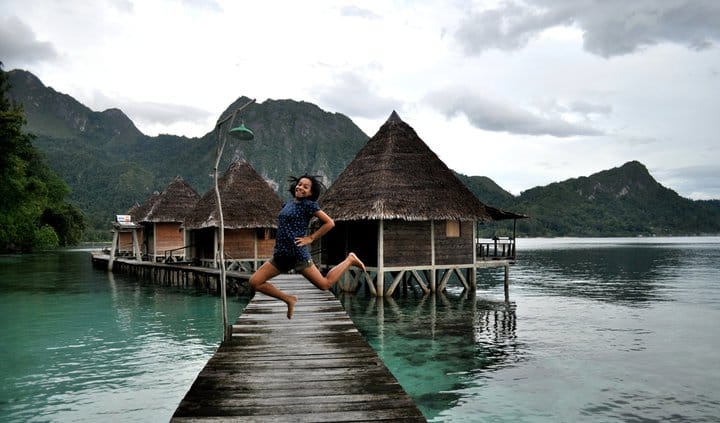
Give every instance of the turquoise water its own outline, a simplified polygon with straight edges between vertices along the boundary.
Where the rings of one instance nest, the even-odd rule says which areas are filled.
[[[411,297],[388,302],[347,296],[342,299],[358,326],[409,393],[415,398],[428,420],[440,422],[718,422],[720,416],[720,238],[693,238],[685,239],[605,239],[519,240],[519,263],[511,268],[510,304],[504,303],[502,271],[481,270],[477,295],[466,295],[457,288],[438,298]]]
[[[358,295],[341,295],[341,300],[360,329],[431,422],[575,422],[718,421],[720,397],[720,238],[518,240],[519,261],[511,270],[510,303],[504,303],[502,271],[480,270],[477,293],[469,294],[452,284],[445,295],[425,297],[412,293],[406,298],[379,300]],[[168,420],[196,376],[217,347],[222,334],[219,299],[203,293],[156,286],[91,268],[88,251],[68,251],[24,256],[0,256],[0,421],[120,421],[151,422]],[[228,305],[232,316],[240,314],[247,299],[233,298]]]
[[[168,420],[199,372],[214,352],[222,337],[220,302],[210,295],[141,283],[133,279],[92,269],[88,251],[74,251],[20,256],[0,256],[0,326],[2,333],[0,352],[0,421],[51,421],[76,422],[121,421],[154,422]],[[228,305],[234,316],[241,312],[246,302],[234,298]]]

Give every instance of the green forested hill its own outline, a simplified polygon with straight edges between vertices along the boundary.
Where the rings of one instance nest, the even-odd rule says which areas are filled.
[[[532,217],[518,221],[518,233],[528,236],[626,236],[649,235],[695,235],[720,233],[720,201],[695,201],[681,197],[676,192],[661,185],[652,177],[644,165],[636,161],[631,161],[619,167],[584,177],[575,178],[541,187],[532,188],[500,204],[506,208]]]
[[[113,214],[123,213],[134,204],[143,202],[153,191],[161,190],[177,176],[181,176],[201,194],[211,187],[217,133],[214,128],[200,139],[166,135],[151,137],[143,135],[126,115],[116,109],[94,112],[72,98],[43,85],[37,77],[26,71],[15,70],[8,72],[10,87],[9,98],[23,105],[27,119],[26,130],[36,135],[35,145],[46,154],[50,166],[71,186],[71,200],[86,212],[89,227],[95,231],[95,237],[106,237]],[[259,104],[253,104],[242,112],[242,121],[255,132],[255,140],[248,142],[228,141],[220,166],[221,173],[228,167],[232,159],[245,158],[265,179],[284,190],[287,177],[307,172],[322,176],[329,185],[352,159],[369,138],[349,118],[340,114],[325,112],[313,104],[288,100],[269,100]],[[230,113],[249,99],[241,97],[222,114]]]
[[[511,205],[514,199],[513,195],[502,188],[491,179],[484,176],[468,176],[456,173],[456,176],[485,204],[497,207],[506,208]]]
[[[70,97],[46,86],[30,72],[15,70],[8,72],[11,99],[23,105],[27,119],[26,130],[37,135],[34,143],[47,157],[49,164],[71,187],[71,201],[85,212],[92,237],[107,236],[110,222],[114,214],[123,213],[135,203],[143,202],[153,191],[162,190],[175,176],[181,176],[201,194],[210,188],[217,133],[212,127],[204,137],[190,138],[170,135],[144,136],[122,111],[116,109],[94,112]],[[518,222],[518,236],[584,236],[720,234],[720,201],[695,201],[684,198],[656,182],[641,163],[632,161],[620,167],[591,175],[530,189],[515,197],[485,176],[457,175],[483,203],[531,216]],[[289,100],[268,100],[251,106],[242,111],[242,120],[257,136],[250,142],[229,141],[220,166],[222,173],[233,159],[244,158],[283,195],[287,177],[307,172],[322,175],[326,184],[331,184],[369,138],[345,115],[323,111],[313,104]],[[507,234],[507,225],[492,225],[482,230],[486,234]],[[240,97],[223,112],[223,117],[246,102],[248,98]]]
[[[85,227],[83,212],[68,202],[66,198],[69,192],[67,184],[48,166],[43,155],[33,143],[34,137],[23,130],[25,117],[21,107],[10,102],[7,93],[8,89],[7,76],[0,61],[0,200],[0,252],[27,252],[60,246],[74,245],[80,241]]]

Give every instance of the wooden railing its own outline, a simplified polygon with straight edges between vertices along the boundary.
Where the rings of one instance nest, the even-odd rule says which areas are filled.
[[[185,258],[184,250],[188,248],[194,247],[194,245],[188,245],[168,250],[164,250],[164,255],[162,261],[164,263],[170,263],[177,262]],[[175,255],[174,253],[178,251],[183,251],[183,255]]]
[[[477,254],[478,260],[489,260],[510,259],[514,260],[516,252],[515,245],[515,239],[512,237],[494,237],[490,239],[477,239]]]
[[[228,271],[251,273],[255,272],[264,262],[270,259],[270,257],[259,257],[235,258],[225,252],[224,256],[225,262],[225,269]],[[198,264],[202,267],[213,268],[217,268],[217,259],[201,258],[203,259],[197,259]]]

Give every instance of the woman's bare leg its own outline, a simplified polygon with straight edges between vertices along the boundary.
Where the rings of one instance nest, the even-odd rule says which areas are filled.
[[[281,300],[286,303],[288,308],[287,315],[287,319],[292,319],[294,311],[294,307],[297,301],[297,297],[292,295],[287,294],[272,284],[266,281],[280,274],[279,270],[269,262],[265,262],[250,278],[249,283],[255,290],[274,298]]]
[[[352,251],[344,260],[328,272],[327,276],[323,276],[315,265],[305,269],[302,273],[308,280],[321,290],[327,290],[335,284],[343,273],[351,266],[355,266],[360,268],[365,272],[365,265]]]

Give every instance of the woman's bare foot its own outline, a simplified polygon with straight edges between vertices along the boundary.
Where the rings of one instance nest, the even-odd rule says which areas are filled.
[[[288,309],[287,313],[287,317],[288,319],[292,319],[294,312],[294,308],[297,301],[297,297],[295,296],[291,296],[287,303]]]
[[[351,252],[352,253],[349,253],[348,257],[352,259],[352,264],[358,267],[360,267],[365,273],[366,269],[364,263],[359,259],[355,253]]]

